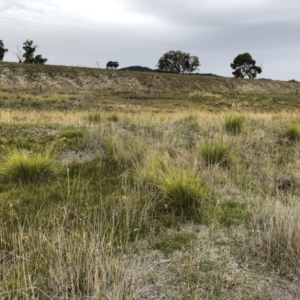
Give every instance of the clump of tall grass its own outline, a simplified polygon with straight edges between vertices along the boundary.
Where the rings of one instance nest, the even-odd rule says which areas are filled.
[[[191,171],[183,170],[173,165],[162,158],[155,157],[152,161],[147,163],[141,167],[137,167],[136,174],[136,178],[141,185],[148,185],[157,190],[155,209],[159,212],[170,213],[179,216],[187,217],[202,222],[206,218],[207,210],[211,202],[208,196],[209,190],[204,180],[197,174]]]
[[[101,114],[99,113],[89,113],[87,117],[87,118],[90,124],[91,123],[100,123],[102,120]]]
[[[165,208],[175,212],[177,214],[191,216],[198,218],[201,213],[202,203],[206,198],[207,190],[203,180],[199,178],[194,174],[190,172],[186,171],[181,171],[174,169],[170,168],[161,178],[159,183],[159,189],[163,192],[165,203]]]
[[[275,265],[282,274],[289,275],[292,273],[300,275],[300,263],[299,259],[300,253],[300,207],[299,202],[293,202],[288,205],[278,201],[274,203],[266,204],[257,215],[256,220],[257,227],[255,233],[255,249],[256,255],[269,264],[273,266]]]
[[[123,169],[129,168],[142,160],[144,154],[146,149],[145,144],[141,141],[135,139],[129,135],[121,136],[115,135],[117,136],[112,136],[108,137],[104,144],[104,152],[106,156],[106,159],[111,161],[115,165]]]
[[[287,124],[285,127],[285,135],[289,140],[294,141],[298,141],[300,138],[300,126],[298,124],[292,123],[294,124]]]
[[[60,167],[55,158],[53,158],[50,151],[46,151],[43,153],[31,153],[25,150],[19,149],[6,149],[4,156],[1,158],[0,171],[0,176],[3,181],[8,182],[24,184],[32,183],[34,184],[38,184],[55,179],[59,173]]]
[[[111,114],[106,118],[110,121],[113,122],[115,122],[116,123],[120,121],[120,117],[117,113],[113,113]]]
[[[225,167],[229,166],[230,162],[230,155],[229,146],[225,144],[221,141],[213,141],[202,145],[202,146],[200,150],[200,154],[206,165],[219,165],[223,167]]]
[[[225,118],[224,127],[226,132],[234,134],[237,134],[241,132],[243,128],[244,124],[244,117],[240,115],[230,115]]]

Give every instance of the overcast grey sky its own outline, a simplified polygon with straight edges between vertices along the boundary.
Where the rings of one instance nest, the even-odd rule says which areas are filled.
[[[24,41],[31,38],[38,47],[36,54],[41,54],[48,59],[48,64],[96,67],[99,61],[99,67],[104,68],[109,60],[118,61],[121,67],[137,65],[155,68],[160,57],[169,50],[181,50],[200,57],[200,73],[211,73],[231,77],[233,71],[229,65],[238,54],[249,52],[259,65],[263,66],[263,72],[257,77],[283,80],[300,79],[300,0],[294,0],[144,0],[7,0],[0,0],[0,38],[9,52],[4,56],[4,61],[18,61],[13,52],[22,47]]]

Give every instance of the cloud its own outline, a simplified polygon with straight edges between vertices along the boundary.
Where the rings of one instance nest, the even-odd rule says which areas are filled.
[[[59,7],[53,4],[52,1],[45,0],[41,1],[33,0],[17,0],[7,1],[3,0],[1,9],[2,13],[6,15],[7,16],[12,16],[29,17],[27,16],[35,17],[39,15],[51,15],[55,14],[59,11]]]

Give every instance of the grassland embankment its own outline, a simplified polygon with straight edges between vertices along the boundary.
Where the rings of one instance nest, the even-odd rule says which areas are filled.
[[[87,89],[142,90],[152,89],[157,90],[167,90],[213,92],[228,92],[257,93],[264,94],[269,93],[294,94],[300,91],[300,84],[297,82],[289,82],[270,80],[251,80],[222,77],[168,74],[122,71],[116,71],[93,68],[74,67],[47,65],[33,65],[13,63],[1,63],[0,68],[0,84],[17,86],[25,88],[30,86],[41,85],[45,88],[64,88]]]

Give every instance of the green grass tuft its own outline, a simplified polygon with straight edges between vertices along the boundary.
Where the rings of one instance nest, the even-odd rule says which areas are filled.
[[[194,174],[189,172],[182,171],[169,169],[167,173],[162,176],[159,183],[159,186],[164,195],[165,199],[165,206],[167,210],[171,210],[176,214],[190,216],[198,218],[201,213],[202,206],[202,202],[205,201],[207,193],[207,189],[203,181]]]
[[[244,124],[244,119],[242,116],[238,115],[230,115],[225,118],[224,127],[226,132],[234,134],[237,134],[241,132],[243,128]]]
[[[208,198],[209,189],[203,179],[195,173],[191,171],[186,171],[176,167],[161,158],[155,157],[150,164],[146,164],[143,168],[138,168],[136,171],[136,176],[141,186],[150,186],[156,190],[157,196],[154,207],[156,215],[167,214],[178,216],[185,218],[190,218],[198,222],[205,222],[209,219],[207,217],[210,213],[211,203],[212,201]]]
[[[119,122],[120,118],[118,114],[114,113],[110,114],[112,115],[109,115],[107,119],[112,122],[116,122],[115,123]]]
[[[102,120],[101,115],[100,113],[90,113],[87,118],[88,118],[89,123],[101,123]]]
[[[20,150],[14,149],[12,150],[8,150],[2,159],[0,167],[0,176],[2,180],[14,183],[25,184],[33,183],[34,184],[39,184],[56,178],[59,172],[60,168],[55,159],[51,157],[49,152],[41,153],[31,153],[24,150]]]
[[[288,137],[289,140],[294,141],[298,141],[300,138],[300,126],[298,124],[292,123],[294,124],[290,124],[286,125],[285,130],[285,136]]]
[[[219,165],[225,167],[229,166],[230,162],[229,150],[229,146],[225,145],[223,142],[219,141],[215,141],[203,145],[200,150],[200,154],[204,161],[206,165]]]

